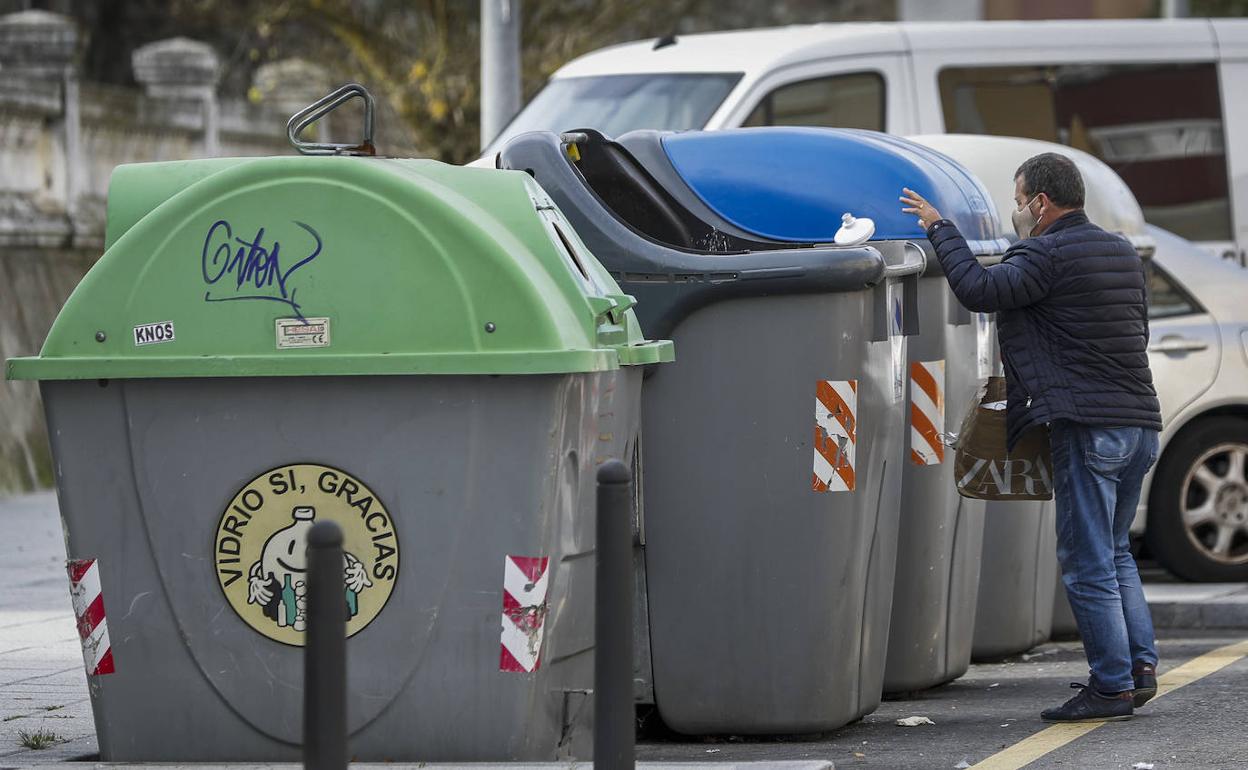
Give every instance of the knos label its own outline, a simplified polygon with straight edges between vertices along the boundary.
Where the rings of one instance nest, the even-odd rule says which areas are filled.
[[[134,327],[134,345],[139,346],[168,342],[175,340],[175,329],[172,321],[158,322],[138,325]]]

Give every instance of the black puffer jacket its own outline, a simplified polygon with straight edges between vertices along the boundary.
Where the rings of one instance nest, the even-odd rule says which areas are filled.
[[[928,235],[956,298],[971,311],[997,313],[998,335],[1006,372],[1008,445],[1011,449],[1028,427],[1060,419],[1101,426],[1137,426],[1161,430],[1162,422],[1147,355],[1148,331],[1145,276],[1142,262],[1129,242],[1092,224],[1081,210],[1061,216],[1041,235],[1019,241],[1010,248],[1000,265],[981,267],[954,224],[944,219],[930,226]]]

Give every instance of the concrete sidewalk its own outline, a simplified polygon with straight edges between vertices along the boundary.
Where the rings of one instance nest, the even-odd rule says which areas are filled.
[[[0,530],[8,535],[0,540],[0,584],[7,588],[0,596],[0,766],[13,767],[68,760],[98,754],[82,654],[69,595],[63,535],[54,493],[45,493],[0,499]],[[21,745],[39,734],[54,736],[52,745],[36,752]]]

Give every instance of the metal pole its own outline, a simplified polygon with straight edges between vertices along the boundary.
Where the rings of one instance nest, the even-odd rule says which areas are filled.
[[[1162,0],[1162,18],[1187,18],[1190,14],[1190,4],[1189,0]]]
[[[984,0],[898,0],[897,7],[899,21],[946,21],[979,20],[984,18]]]
[[[481,102],[480,139],[482,149],[499,134],[520,108],[521,88],[519,47],[520,39],[520,0],[481,0]]]
[[[635,736],[632,679],[633,650],[632,605],[634,585],[632,544],[632,478],[629,468],[618,460],[610,460],[599,468],[597,478],[596,587],[595,608],[594,749],[594,767],[598,770],[616,770],[635,767]]]
[[[343,535],[338,525],[330,521],[321,521],[314,524],[308,534],[307,630],[306,635],[304,692],[304,738],[303,745],[304,767],[313,770],[344,770],[347,766],[346,693],[346,612],[343,576]]]
[[[204,91],[202,98],[203,122],[203,149],[204,157],[216,157],[220,155],[220,129],[219,106],[214,84],[207,87]]]
[[[77,222],[73,220],[77,213],[83,184],[81,141],[79,81],[75,65],[71,64],[65,69],[62,81],[62,106],[65,156],[65,209],[70,218],[72,231],[77,235]]]

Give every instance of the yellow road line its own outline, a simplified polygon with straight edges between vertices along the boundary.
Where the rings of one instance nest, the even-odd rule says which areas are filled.
[[[984,770],[1016,770],[1106,724],[1106,722],[1085,723],[1059,723],[1045,729],[973,765],[973,769]],[[1248,655],[1248,639],[1210,651],[1162,674],[1158,680],[1158,698],[1225,668]]]

